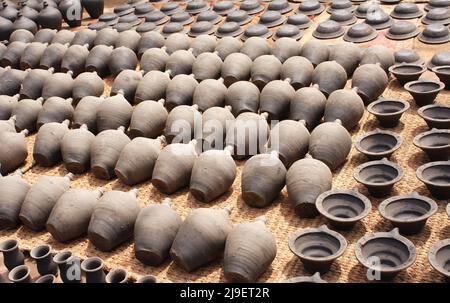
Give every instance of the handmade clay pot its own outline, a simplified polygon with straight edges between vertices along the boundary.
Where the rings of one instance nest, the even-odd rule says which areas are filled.
[[[421,149],[427,154],[431,161],[444,161],[449,160],[450,156],[450,130],[433,129],[426,132],[424,132],[418,135],[413,139],[413,144],[417,147]]]
[[[398,81],[402,86],[406,84],[407,82],[414,81],[418,80],[421,75],[426,71],[426,68],[421,65],[413,64],[400,64],[398,65],[394,65],[389,68],[389,71],[395,76]]]
[[[10,36],[13,31],[13,22],[8,19],[3,17],[4,16],[0,16],[0,41],[2,41],[9,40]]]
[[[41,283],[50,284],[55,283],[56,279],[56,276],[52,274],[49,274],[42,276],[35,281],[35,283]]]
[[[12,32],[10,37],[9,40],[9,44],[11,44],[13,42],[21,42],[26,44],[32,42],[34,38],[34,34],[32,32],[25,29],[17,29]],[[12,51],[16,51],[17,53],[17,50],[16,45]]]
[[[264,55],[255,59],[252,65],[251,72],[251,78],[253,83],[261,90],[263,89],[265,85],[271,81],[279,79],[281,70],[282,64],[275,56],[271,55]]]
[[[447,265],[449,261],[449,256],[448,251],[450,244],[450,239],[446,239],[440,241],[433,245],[428,253],[428,259],[432,267],[442,275],[445,277],[447,281],[450,280],[450,274]]]
[[[438,52],[434,54],[432,58],[427,64],[428,69],[431,70],[433,67],[438,66],[444,66],[450,65],[450,52],[446,51],[441,51],[443,52]]]
[[[316,38],[319,39],[334,39],[344,35],[344,29],[341,25],[341,24],[333,20],[327,20],[318,24],[317,28],[315,30],[312,35]]]
[[[232,53],[226,57],[222,65],[221,77],[224,79],[224,83],[228,88],[234,83],[240,81],[245,81],[250,79],[252,64],[252,60],[247,55],[240,53]]]
[[[149,275],[141,277],[135,281],[137,282],[135,283],[158,283],[156,277],[152,275]]]
[[[313,0],[308,0],[303,2],[299,5],[298,12],[306,15],[309,16],[317,15],[324,11],[325,9],[324,5],[322,5],[319,1]]]
[[[389,232],[380,232],[366,235],[357,241],[355,248],[355,253],[356,257],[361,264],[368,269],[370,273],[374,272],[383,280],[391,280],[400,272],[411,266],[415,261],[417,253],[414,244],[406,238],[400,235],[397,228]]]
[[[396,127],[399,123],[400,119],[405,112],[410,108],[410,103],[402,100],[393,100],[381,98],[380,99],[368,105],[367,108],[368,112],[376,117],[380,125],[384,128],[389,128]]]
[[[223,83],[222,79],[217,80],[213,79],[208,79],[199,83],[194,92],[193,97],[193,104],[198,106],[198,110],[202,112],[212,107],[216,106],[223,107],[225,104],[225,96],[227,92],[227,88]]]
[[[334,61],[341,65],[344,69],[348,77],[352,77],[353,73],[358,66],[362,56],[362,52],[360,48],[352,43],[343,42],[332,46],[330,49],[330,53],[329,60]]]
[[[37,126],[38,130],[45,124],[54,122],[61,123],[66,120],[71,120],[73,116],[72,98],[66,99],[56,97],[51,97],[47,99],[38,115],[37,122]]]
[[[37,68],[39,67],[40,61],[43,54],[47,47],[47,44],[43,44],[38,42],[31,42],[25,49],[21,57],[20,62],[20,68],[23,70]]]
[[[395,59],[392,51],[384,46],[380,45],[375,45],[366,49],[363,53],[361,60],[360,65],[369,64],[379,64],[382,69],[387,73],[390,67],[395,64]]]
[[[71,71],[76,78],[80,73],[85,72],[86,60],[89,55],[89,51],[86,45],[73,45],[68,48],[63,57],[61,63],[61,71],[65,73]]]
[[[11,115],[16,117],[15,126],[18,131],[28,130],[30,133],[36,131],[36,124],[37,118],[42,107],[43,98],[37,99],[39,100],[25,99],[21,100],[14,108]]]
[[[65,73],[56,73],[52,74],[46,78],[42,90],[42,97],[46,100],[52,97],[57,97],[65,99],[68,99],[72,97],[73,81],[74,83],[72,70]]]
[[[225,104],[231,107],[232,113],[237,116],[244,112],[257,112],[259,108],[260,96],[260,92],[257,86],[252,83],[248,81],[238,81],[229,86],[226,96],[225,100]]]
[[[0,138],[2,145],[0,148],[0,173],[5,175],[10,173],[19,168],[25,161],[28,155],[25,138],[28,134],[28,130],[25,130],[20,133],[10,132],[4,131],[0,133]]]
[[[203,113],[202,118],[202,134],[201,138],[202,150],[204,151],[213,149],[217,150],[221,150],[225,147],[224,144],[225,138],[229,129],[231,124],[235,119],[233,115],[229,106],[223,107],[212,107],[208,109]]]
[[[0,61],[0,64],[2,67],[11,66],[11,68],[19,68],[20,66],[20,59],[25,50],[28,44],[21,41],[13,41],[15,42],[10,41],[10,43],[7,48],[5,52],[4,52]],[[6,73],[7,72],[3,73],[3,78]]]
[[[347,31],[343,37],[344,41],[356,43],[362,43],[370,41],[375,39],[378,35],[377,31],[372,27],[366,23],[359,23],[353,25],[349,27]]]
[[[34,35],[37,31],[38,29],[38,25],[32,20],[21,14],[23,13],[19,12],[18,11],[17,17],[13,24],[13,30],[16,30],[21,29],[26,30],[30,32]]]
[[[97,19],[103,14],[104,8],[104,0],[82,0],[81,2],[83,6],[86,10],[91,18],[93,19]]]
[[[23,254],[20,250],[19,247],[19,243],[17,240],[13,239],[9,239],[2,241],[0,244],[0,250],[3,254],[3,261],[6,268],[10,271],[19,266],[24,264],[24,260],[25,258]]]
[[[69,120],[66,120],[61,123],[55,122],[48,123],[43,125],[40,128],[36,137],[33,149],[33,158],[39,166],[50,167],[55,165],[61,161],[61,143],[64,136],[68,131]]]
[[[192,67],[192,72],[196,80],[201,81],[208,79],[219,79],[221,72],[222,61],[219,56],[213,53],[206,52],[199,55],[196,59]]]
[[[16,133],[15,122],[15,117],[12,117],[7,120],[0,120],[0,133],[3,132],[9,132]]]
[[[423,118],[431,130],[431,128],[444,129],[450,129],[450,107],[442,104],[433,104],[431,105],[424,106],[418,109],[418,115]]]
[[[221,15],[226,15],[230,12],[236,9],[234,6],[232,1],[217,1],[219,2],[215,3],[212,9],[216,12]]]
[[[330,53],[330,49],[328,45],[324,42],[319,40],[310,40],[303,45],[301,55],[302,56],[308,59],[313,65],[315,67],[321,63],[327,61],[329,57]]]
[[[288,24],[290,24],[296,26],[300,29],[306,29],[310,27],[313,23],[309,17],[304,14],[300,13],[296,13],[296,14],[289,16],[286,22]]]
[[[280,78],[284,80],[288,78],[292,87],[297,90],[303,87],[309,86],[311,82],[314,69],[313,65],[306,58],[299,56],[293,56],[284,61],[281,69]]]
[[[188,50],[190,47],[190,39],[186,34],[182,33],[174,33],[167,37],[165,43],[166,51],[169,55],[178,50]]]
[[[95,134],[97,133],[97,111],[100,105],[104,100],[103,98],[93,97],[85,97],[78,103],[75,109],[73,116],[73,128],[79,128],[83,125],[86,125],[89,131]]]
[[[106,130],[112,129],[116,129],[122,126],[125,128],[128,128],[132,116],[133,108],[128,102],[123,95],[119,93],[117,95],[110,97],[105,100],[107,102],[102,102],[97,109],[97,128],[99,132]]]
[[[344,10],[335,10],[331,12],[330,16],[330,20],[332,20],[338,23],[343,26],[348,26],[352,25],[357,22],[357,18],[351,11],[343,9]]]
[[[384,158],[389,158],[395,151],[399,149],[403,142],[403,140],[400,136],[393,132],[377,129],[374,131],[366,134],[358,138],[355,144],[356,149],[363,154],[370,160],[380,160]]]
[[[31,278],[31,269],[27,266],[29,265],[20,265],[11,270],[8,275],[9,280],[13,283],[31,283],[33,282]]]
[[[33,248],[30,252],[30,257],[35,260],[37,265],[37,269],[40,275],[43,276],[50,274],[53,275],[58,275],[58,269],[57,264],[53,262],[52,249],[51,245],[44,244]]]
[[[388,39],[395,40],[405,40],[413,38],[417,36],[420,32],[419,28],[413,22],[407,21],[405,21],[401,20],[403,21],[398,21],[392,24],[388,31],[387,31],[385,35]]]
[[[425,184],[433,196],[438,199],[448,199],[450,196],[450,187],[448,169],[450,162],[448,161],[437,161],[428,163],[421,166],[417,169],[416,174],[419,180]]]
[[[311,130],[315,128],[319,123],[323,116],[325,110],[326,102],[326,98],[323,93],[319,91],[317,85],[312,87],[305,87],[300,89],[296,92],[291,100],[290,107],[290,119],[297,120],[304,120],[308,129]]]
[[[411,95],[415,101],[417,106],[422,107],[420,106],[428,105],[434,103],[435,99],[441,90],[443,90],[445,86],[443,82],[423,79],[419,79],[419,80],[406,83],[404,87]]]
[[[224,37],[218,41],[216,45],[215,51],[220,58],[224,61],[228,56],[229,55],[235,53],[239,53],[243,43],[240,40],[233,37]]]
[[[312,273],[319,272],[322,274],[327,273],[331,268],[333,262],[343,254],[347,247],[347,242],[342,235],[329,229],[324,224],[318,228],[306,228],[297,232],[290,236],[289,243],[289,248],[301,261],[307,271]]]
[[[423,66],[424,62],[423,60],[420,56],[416,51],[409,49],[402,49],[395,52],[394,51],[395,64],[403,63],[422,64]]]
[[[95,137],[88,129],[86,124],[84,124],[78,129],[71,130],[62,138],[61,149],[62,159],[67,170],[75,174],[81,174],[88,170],[90,166],[90,153],[91,145]]]
[[[179,74],[174,77],[167,85],[165,94],[166,96],[166,100],[164,104],[169,111],[180,105],[188,105],[192,104],[192,100],[195,89],[197,87],[198,83],[195,78],[189,75]]]
[[[163,36],[159,33],[155,31],[151,31],[149,32],[145,32],[147,33],[141,35],[141,38],[138,47],[138,57],[141,58],[144,53],[148,50],[152,48],[161,48],[164,46],[165,40]]]
[[[168,74],[158,71],[151,71],[144,76],[139,83],[137,87],[134,100],[134,104],[138,104],[146,100],[157,100],[161,99],[165,97],[166,88],[169,82],[170,82],[170,78]]]
[[[270,54],[271,50],[271,49],[266,40],[266,39],[259,37],[249,37],[243,44],[241,48],[240,52],[248,56],[251,60],[255,60],[258,57],[264,55]]]
[[[71,27],[78,27],[81,25],[83,9],[82,5],[80,0],[61,0],[63,1],[59,2],[58,7],[66,23]]]
[[[384,197],[388,195],[392,190],[395,184],[400,181],[403,177],[404,173],[400,166],[383,158],[382,160],[367,162],[359,166],[355,169],[354,176],[355,180],[359,183],[363,184],[368,190],[370,194],[375,197]]]
[[[352,88],[356,88],[358,94],[363,100],[366,106],[375,100],[383,93],[386,88],[388,84],[388,78],[386,74],[382,68],[377,64],[364,64],[356,69],[353,75],[352,82]]]
[[[290,38],[294,40],[300,40],[303,36],[303,32],[301,32],[299,28],[294,25],[290,24],[285,24],[281,26],[280,26],[275,33],[275,35],[271,38],[275,41],[282,38]]]
[[[250,23],[253,18],[248,14],[247,13],[246,11],[238,9],[233,11],[228,14],[225,20],[227,22],[235,22],[239,24],[241,26]]]
[[[109,64],[108,62],[109,69],[114,76],[116,76],[122,71],[128,69],[134,70],[138,63],[138,59],[136,55],[133,51],[128,48],[124,47],[120,47],[113,50],[110,55],[109,60]]]
[[[195,61],[195,58],[191,51],[185,50],[178,50],[173,52],[167,60],[165,68],[167,73],[172,77],[181,74],[192,74],[192,67]]]
[[[438,66],[433,68],[432,67],[432,71],[439,77],[440,81],[444,83],[445,85],[445,89],[449,90],[450,88],[450,66]]]
[[[213,52],[216,46],[217,42],[216,38],[212,36],[208,35],[199,35],[192,40],[190,47],[194,56],[197,57],[201,54],[207,52]]]
[[[269,120],[281,120],[286,117],[287,117],[290,105],[290,103],[294,96],[295,92],[294,88],[290,85],[288,81],[274,80],[265,85],[261,92],[260,99],[260,111],[264,112],[269,114]]]
[[[11,118],[12,116],[13,109],[18,105],[19,95],[11,96],[13,97],[4,95],[0,97],[0,119],[3,120],[7,120]]]
[[[357,94],[355,89],[351,90],[340,89],[334,91],[330,94],[326,103],[324,115],[324,122],[331,122],[335,121],[339,119],[344,127],[350,130],[356,127],[363,116],[364,112],[364,104],[361,98]]]
[[[222,21],[222,16],[217,13],[216,11],[212,10],[207,10],[198,14],[197,18],[197,22],[204,21],[206,21],[216,24]]]
[[[92,257],[85,260],[81,263],[81,269],[82,271],[85,275],[86,279],[86,283],[105,283],[106,274],[105,273],[103,268],[104,266],[103,260],[97,257]]]
[[[423,13],[420,9],[416,3],[399,3],[399,4],[395,6],[393,12],[392,10],[391,15],[393,18],[400,19],[413,19],[421,17]]]
[[[75,32],[71,32],[73,31],[63,29],[63,30],[58,31],[55,35],[51,43],[70,44],[73,40],[75,36]]]
[[[80,259],[74,256],[72,252],[68,251],[63,251],[56,254],[53,258],[53,262],[57,264],[59,269],[59,275],[63,283],[81,283],[81,270]]]
[[[0,201],[0,228],[1,230],[13,228],[19,223],[19,215],[20,209],[22,205],[26,195],[30,188],[30,186],[24,179],[23,181],[21,170],[11,175],[0,178],[0,192],[1,196]]]
[[[196,134],[196,127],[199,127],[201,118],[201,114],[199,113],[197,105],[192,106],[182,105],[174,108],[170,113],[167,118],[166,123],[164,134],[167,140],[167,142],[172,143],[188,142],[193,139]]]
[[[441,44],[450,41],[450,31],[447,26],[446,26],[442,24],[433,24],[426,26],[422,33],[421,32],[418,36],[419,41],[420,41],[427,44]]]
[[[55,71],[60,71],[62,58],[63,58],[69,46],[58,43],[51,43],[46,49],[42,55],[41,58],[40,62],[39,67],[43,69],[47,69],[54,68]]]

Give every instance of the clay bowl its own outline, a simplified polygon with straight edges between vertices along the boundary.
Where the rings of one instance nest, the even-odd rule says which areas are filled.
[[[450,106],[439,104],[432,104],[420,108],[418,111],[418,115],[423,118],[429,127],[429,128],[446,129],[450,129]]]
[[[440,81],[444,83],[445,87],[445,89],[450,90],[450,66],[436,66],[432,68],[432,71],[439,77]]]
[[[392,197],[382,202],[379,206],[379,211],[382,217],[390,221],[393,226],[399,229],[400,233],[407,235],[417,234],[423,229],[429,217],[433,216],[437,212],[438,207],[435,201],[427,197],[421,196],[416,192],[409,195]]]
[[[371,234],[367,234],[358,241],[355,246],[355,253],[356,257],[361,264],[368,269],[368,274],[372,273],[375,279],[390,280],[394,278],[400,272],[408,268],[415,262],[417,254],[414,244],[406,238],[400,235],[397,228],[389,232],[380,232]],[[380,275],[377,277],[377,273]]]
[[[323,274],[329,271],[333,262],[343,254],[347,247],[347,240],[340,234],[327,228],[324,224],[318,228],[306,228],[295,233],[289,238],[289,248],[295,255],[299,257],[306,270],[312,273],[318,272]]]
[[[444,129],[432,129],[432,130],[424,132],[416,136],[413,140],[413,144],[417,147],[421,149],[427,154],[431,161],[444,161],[449,160],[450,156],[450,130]]]
[[[395,183],[401,180],[404,174],[403,170],[396,164],[390,161],[385,158],[381,160],[368,162],[361,165],[357,167],[354,173],[354,177],[357,182],[363,184],[368,190],[370,194],[374,197],[384,197],[390,194]]]
[[[444,276],[447,282],[450,282],[450,239],[447,239],[440,241],[433,245],[430,250],[428,254],[428,258],[429,262],[434,269]]]
[[[403,64],[394,65],[390,67],[389,66],[389,71],[394,75],[397,80],[402,86],[406,84],[408,82],[418,80],[422,74],[426,71],[426,67],[422,66],[424,65],[415,64],[401,63]]]
[[[370,160],[380,160],[384,158],[389,158],[395,151],[399,149],[403,142],[402,138],[397,134],[393,132],[377,129],[374,131],[366,134],[358,138],[355,144],[356,149],[361,153],[365,155]]]
[[[368,215],[372,210],[370,199],[359,193],[357,189],[353,189],[351,190],[331,190],[323,193],[317,198],[316,203],[317,210],[328,220],[333,228],[344,230],[349,230],[359,221]]]
[[[369,113],[370,113],[376,117],[380,125],[385,128],[389,128],[396,127],[399,123],[400,119],[405,112],[410,108],[410,104],[406,101],[400,100],[380,99],[368,105],[367,109]]]
[[[435,198],[442,200],[450,198],[450,161],[438,161],[428,163],[421,166],[417,169],[416,174],[417,178],[426,185],[428,189]]]
[[[300,276],[287,279],[281,282],[284,283],[304,283],[308,284],[313,283],[328,283],[328,282],[322,279],[319,272],[318,272],[311,276]]]
[[[418,106],[422,106],[432,104],[435,100],[438,94],[445,86],[443,82],[421,79],[416,81],[412,81],[405,84],[404,88],[409,92],[415,101]]]

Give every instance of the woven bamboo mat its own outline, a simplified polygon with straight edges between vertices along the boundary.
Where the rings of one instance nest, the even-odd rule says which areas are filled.
[[[194,209],[201,207],[222,208],[231,204],[235,207],[230,219],[233,224],[250,221],[261,215],[266,215],[268,227],[277,238],[278,254],[271,267],[262,277],[260,281],[275,282],[299,275],[307,274],[299,260],[290,251],[287,244],[289,235],[299,229],[307,227],[316,227],[326,223],[323,218],[309,219],[302,219],[296,216],[287,198],[285,189],[279,199],[269,207],[261,210],[249,208],[243,201],[240,195],[241,180],[240,175],[244,162],[238,162],[238,175],[230,192],[213,203],[206,205],[195,200],[186,189],[171,196],[174,210],[184,218]],[[131,272],[134,278],[147,274],[156,275],[161,282],[224,282],[222,259],[218,260],[192,273],[186,273],[174,263],[167,261],[160,267],[144,266],[134,258],[133,242],[129,241],[110,253],[100,252],[85,238],[65,244],[57,243],[48,232],[35,233],[24,227],[14,230],[0,232],[0,240],[7,238],[18,238],[23,249],[29,249],[44,242],[52,245],[55,251],[70,250],[82,258],[97,256],[103,258],[108,269],[122,267]],[[356,187],[371,199],[373,206],[371,214],[355,226],[353,230],[341,233],[346,237],[349,245],[344,255],[336,261],[330,272],[322,277],[329,282],[366,282],[366,271],[357,261],[354,255],[354,244],[366,233],[391,230],[392,226],[380,216],[377,208],[382,199],[375,199],[369,196],[365,188],[357,185],[352,176],[355,167],[368,161],[353,148],[344,166],[334,173],[333,189],[346,189]],[[406,100],[411,103],[411,108],[404,115],[399,126],[392,130],[402,135],[404,142],[402,146],[393,156],[392,160],[400,165],[405,170],[405,176],[396,186],[393,195],[408,194],[414,191],[429,196],[427,189],[415,176],[416,169],[428,160],[422,152],[413,146],[412,141],[415,135],[427,129],[425,122],[417,115],[417,108],[408,93],[392,78],[383,96],[390,98]],[[430,266],[427,259],[427,253],[431,246],[438,241],[450,237],[450,221],[445,212],[446,201],[438,201],[439,211],[429,219],[423,232],[408,238],[416,245],[418,256],[414,265],[397,277],[394,282],[442,282],[443,280]],[[435,46],[425,45],[414,39],[401,42],[394,42],[385,38],[381,31],[379,37],[368,45],[383,44],[394,51],[403,48],[415,48],[425,60],[429,60],[435,51],[449,49],[450,44]],[[76,176],[71,187],[94,189],[100,186],[108,190],[114,189],[126,191],[131,189],[117,181],[107,182],[95,178],[92,174]],[[148,181],[140,186],[139,198],[141,206],[158,203],[166,196],[157,191]],[[26,173],[24,178],[32,184],[42,175],[64,175],[68,172],[62,166],[49,169],[37,167]],[[357,129],[352,132],[353,139],[378,127],[377,121],[366,112]],[[437,102],[450,104],[450,93],[446,91],[438,95]],[[32,148],[35,136],[27,137],[30,156],[27,161],[28,165],[32,162]],[[311,38],[314,27],[306,31],[301,44]],[[316,21],[322,21],[328,18],[328,13],[324,13],[316,17]],[[422,77],[435,78],[434,74],[428,72]],[[389,11],[393,6],[385,6],[384,10]],[[343,39],[339,38],[329,42],[334,43]],[[111,83],[111,79],[107,79],[108,89]]]

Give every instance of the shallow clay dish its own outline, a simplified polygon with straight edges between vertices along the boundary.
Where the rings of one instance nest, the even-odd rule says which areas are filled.
[[[251,25],[246,29],[241,37],[241,38],[244,42],[247,39],[251,37],[260,37],[265,39],[269,39],[273,34],[274,33],[265,26],[266,25],[260,24],[255,24]]]
[[[323,193],[317,198],[316,203],[317,210],[328,220],[333,228],[345,230],[351,229],[357,222],[364,218],[370,213],[372,209],[370,199],[359,193],[357,189],[353,189],[351,190],[331,190]]]
[[[266,11],[260,16],[259,23],[264,25],[269,28],[278,26],[286,21],[286,17],[283,16],[280,12],[274,11]]]
[[[450,24],[450,9],[448,8],[434,8],[429,11],[428,12],[421,20],[422,23],[427,25],[432,24],[441,24],[446,25]]]
[[[375,276],[372,278],[378,278],[375,273],[379,273],[379,278],[382,280],[392,280],[400,272],[408,268],[415,262],[417,255],[416,249],[413,243],[406,238],[400,235],[398,229],[396,228],[389,232],[382,232],[367,234],[358,241],[355,246],[355,253],[356,257],[361,264],[369,270],[368,274],[372,273]]]
[[[264,6],[261,4],[259,0],[245,0],[240,3],[239,9],[246,11],[249,15],[253,15],[261,12],[264,10]]]
[[[447,282],[450,282],[450,239],[446,239],[438,242],[432,246],[428,254],[428,259],[432,267],[441,274],[445,277]]]
[[[208,21],[214,24],[216,24],[222,21],[222,16],[220,15],[216,12],[212,10],[206,10],[208,11],[201,12],[201,13],[197,15],[197,22],[202,21]]]
[[[352,13],[356,8],[352,3],[351,1],[347,0],[333,0],[330,5],[327,9],[326,11],[330,14],[336,11],[341,11],[345,10],[350,12]]]
[[[170,35],[176,33],[187,33],[187,29],[180,23],[174,22],[170,22],[168,23],[162,27],[161,32],[161,33],[164,37],[168,37]]]
[[[284,283],[307,283],[305,284],[312,283],[328,283],[328,282],[322,279],[319,272],[318,272],[311,276],[300,276],[287,279],[281,282]]]
[[[345,41],[357,43],[361,43],[370,41],[376,38],[378,35],[377,31],[369,25],[365,23],[358,23],[360,24],[351,25],[353,26],[349,27],[346,33],[343,38]]]
[[[392,24],[391,26],[385,34],[385,35],[388,39],[395,40],[405,40],[413,38],[417,36],[420,32],[419,28],[413,23],[409,21],[404,20],[400,20]]]
[[[446,129],[450,129],[450,106],[439,104],[432,104],[420,108],[418,111],[418,115],[423,118],[429,127],[429,128]]]
[[[357,182],[363,184],[368,190],[370,194],[374,197],[384,197],[390,194],[395,183],[399,182],[403,177],[404,173],[400,166],[390,161],[385,158],[381,160],[368,162],[361,165],[356,168],[354,173],[354,177]]]
[[[364,19],[366,18],[368,12],[373,13],[379,10],[381,10],[381,8],[378,3],[370,2],[369,1],[360,4],[355,11],[354,14],[357,18]]]
[[[221,25],[218,28],[214,34],[218,37],[228,37],[226,36],[236,37],[242,34],[243,30],[239,25],[238,23],[234,22],[226,22]]]
[[[416,136],[413,140],[413,144],[417,147],[421,149],[427,154],[431,161],[444,161],[449,160],[450,156],[450,130],[446,129],[432,129],[432,130],[424,132]]]
[[[415,101],[418,106],[422,106],[432,104],[435,100],[439,92],[444,89],[445,86],[443,82],[423,79],[419,79],[419,80],[406,83],[404,87],[411,95]]]
[[[357,22],[357,18],[352,12],[344,10],[336,10],[331,13],[329,20],[332,20],[337,22],[343,26],[346,26],[351,25]]]
[[[395,64],[404,63],[420,64],[423,65],[424,61],[417,52],[411,49],[402,49],[395,52],[394,55],[395,60]]]
[[[418,168],[416,172],[418,179],[426,185],[428,189],[435,198],[442,200],[450,198],[450,161],[439,161],[435,162],[431,162],[423,165]]]
[[[301,2],[298,9],[298,13],[304,14],[308,16],[318,15],[319,14],[323,12],[325,8],[323,4],[316,0],[308,0]]]
[[[174,2],[170,2],[163,4],[160,9],[160,11],[164,13],[165,15],[170,16],[181,11],[182,11],[182,9],[178,3]]]
[[[296,232],[289,238],[289,248],[295,255],[299,257],[306,270],[312,273],[318,272],[322,274],[328,272],[331,268],[332,263],[344,253],[347,247],[347,240],[340,234],[327,228],[324,224],[318,228],[306,228]]]
[[[439,77],[440,81],[444,83],[445,87],[445,89],[449,90],[450,88],[450,65],[446,66],[436,66],[432,68],[432,72],[433,72]]]
[[[211,22],[207,21],[200,21],[191,25],[190,30],[188,33],[189,36],[195,37],[201,35],[210,35],[214,33],[215,32],[215,28],[213,24]]]
[[[363,154],[367,156],[369,160],[379,160],[385,158],[389,158],[395,151],[399,149],[403,142],[402,138],[397,134],[393,132],[376,129],[376,130],[368,133],[358,138],[355,144],[356,149]]]
[[[252,21],[252,16],[248,15],[247,12],[246,12],[242,10],[234,10],[228,14],[226,18],[226,22],[235,22],[239,23],[240,26],[247,24]]]
[[[214,4],[213,9],[215,12],[221,15],[226,15],[230,12],[236,9],[236,8],[234,5],[233,1],[219,1]]]
[[[298,27],[300,29],[306,29],[310,27],[313,23],[309,17],[304,14],[299,13],[294,15],[289,16],[286,22],[288,24],[294,25]]]
[[[367,14],[364,22],[368,24],[374,28],[374,29],[379,30],[389,28],[393,23],[393,21],[391,17],[387,13],[382,10],[378,10],[370,14]]]
[[[267,10],[270,11],[277,11],[281,13],[281,14],[285,14],[293,10],[292,6],[291,6],[287,0],[274,0],[268,3]]]
[[[433,24],[426,26],[426,27],[423,31],[423,32],[418,35],[418,39],[422,42],[428,44],[442,44],[450,41],[450,32],[449,28],[441,24]]]
[[[410,107],[410,103],[402,100],[394,100],[382,98],[373,102],[367,106],[367,111],[376,117],[380,125],[385,128],[389,128],[396,127],[399,123],[401,117]]]
[[[183,11],[172,14],[170,18],[170,22],[182,23],[180,24],[185,25],[191,24],[194,20],[194,18],[188,13],[184,11]]]
[[[379,211],[382,217],[390,221],[393,226],[399,229],[400,233],[407,235],[417,234],[423,229],[429,217],[433,216],[437,212],[438,207],[435,201],[425,196],[420,196],[417,192],[411,193],[413,194],[402,196],[396,196],[383,201],[379,206]]]
[[[209,6],[208,5],[205,1],[197,0],[196,1],[192,1],[188,3],[187,4],[185,10],[187,12],[194,15],[197,14],[201,13],[201,12],[209,10]]]
[[[293,25],[289,24],[284,24],[278,28],[276,32],[272,38],[274,40],[285,37],[290,38],[297,40],[301,39],[303,36],[303,32],[299,30],[299,28]]]
[[[406,63],[404,63],[395,65],[389,67],[389,72],[393,74],[396,78],[397,80],[402,86],[409,82],[418,80],[423,73],[426,72],[426,68],[423,65]]]
[[[398,19],[413,19],[421,17],[423,13],[420,9],[416,3],[408,2],[402,2],[397,5],[396,5],[391,13],[391,17]]]
[[[424,11],[429,11],[430,9],[442,7],[446,8],[450,8],[450,0],[429,0],[425,5],[424,9],[426,10]]]
[[[313,33],[312,34],[315,38],[320,39],[332,39],[337,38],[343,35],[344,34],[344,30],[342,26],[337,22],[332,20],[326,20],[326,21],[319,23],[317,27]]]
[[[161,25],[168,22],[170,18],[170,17],[166,15],[162,12],[158,10],[155,10],[146,15],[145,18],[146,22],[151,22],[156,24],[157,25]]]

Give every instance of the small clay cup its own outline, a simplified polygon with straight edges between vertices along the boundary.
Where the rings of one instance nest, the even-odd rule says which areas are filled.
[[[399,123],[400,119],[405,112],[410,108],[410,103],[402,100],[393,100],[381,98],[380,99],[372,103],[367,106],[367,111],[376,117],[381,127],[386,128],[391,128],[396,127]]]
[[[396,164],[390,161],[385,158],[381,160],[368,162],[361,165],[356,168],[354,173],[354,177],[357,182],[363,184],[368,190],[371,196],[376,197],[384,197],[390,194],[394,185],[401,180],[404,174],[403,170]]]
[[[105,282],[111,284],[119,284],[128,283],[129,279],[129,275],[127,271],[123,269],[119,268],[117,269],[112,270],[106,275],[105,280]]]
[[[11,271],[14,268],[20,265],[24,265],[24,260],[25,258],[22,252],[19,248],[19,243],[17,240],[13,239],[6,239],[0,243],[0,250],[3,254],[3,262],[6,268]]]
[[[404,87],[411,95],[415,101],[417,106],[423,106],[428,105],[434,103],[435,100],[440,91],[444,89],[445,86],[443,82],[421,79],[417,80],[406,83]]]
[[[408,268],[415,262],[417,254],[414,244],[409,240],[399,234],[399,230],[396,228],[389,232],[380,232],[371,234],[367,234],[358,241],[355,246],[355,253],[356,257],[361,264],[368,269],[368,275],[373,274],[374,278],[379,278],[382,280],[392,280],[400,272]],[[379,277],[375,276],[379,273]]]
[[[106,276],[104,271],[103,268],[104,265],[103,260],[97,257],[92,257],[85,260],[81,263],[81,268],[84,273],[85,273],[86,279],[86,283],[105,283]]]
[[[47,244],[43,244],[32,249],[30,253],[31,258],[35,260],[37,265],[38,272],[42,276],[49,274],[56,275],[58,274],[58,268],[57,264],[53,262],[52,250],[51,246]]]
[[[413,140],[413,144],[417,147],[421,149],[427,154],[431,161],[444,161],[449,160],[450,156],[450,130],[444,129],[432,129],[432,130],[424,132],[416,136]]]
[[[450,90],[450,66],[436,66],[432,68],[432,71],[439,77],[440,81],[444,83],[445,87],[446,90]]]
[[[14,283],[33,283],[32,279],[31,278],[31,270],[28,265],[20,265],[11,270],[8,275],[9,280]]]
[[[366,197],[358,192],[357,188],[350,190],[331,190],[323,193],[316,199],[316,206],[319,213],[327,219],[333,228],[343,230],[348,230],[354,227],[357,222],[364,218],[370,213],[372,208],[370,200]]]
[[[50,284],[55,283],[56,279],[56,276],[51,274],[47,274],[47,275],[42,276],[35,281],[35,283],[42,284]]]
[[[74,256],[72,252],[68,251],[62,251],[58,253],[53,257],[53,262],[56,263],[59,269],[59,275],[63,283],[81,283],[81,268],[80,259]]]
[[[384,158],[389,158],[395,151],[399,149],[403,142],[402,138],[397,134],[393,132],[377,129],[374,131],[366,134],[358,138],[355,143],[355,146],[358,151],[366,156],[370,160],[380,160]]]
[[[389,68],[389,72],[391,72],[396,78],[399,83],[403,86],[408,82],[418,80],[422,74],[426,71],[426,67],[422,66],[424,65],[406,63],[402,63],[400,64],[394,65],[390,67]]]
[[[288,243],[290,249],[301,261],[308,272],[314,273],[318,272],[322,274],[329,272],[334,261],[344,253],[347,247],[347,240],[340,234],[327,228],[327,225],[323,225],[318,228],[308,228],[298,231],[291,235]]]
[[[421,166],[417,169],[416,174],[417,178],[426,185],[428,189],[435,198],[442,200],[450,198],[450,161],[438,161],[428,163]]]
[[[432,246],[428,253],[428,258],[429,262],[434,269],[444,276],[447,282],[450,282],[450,239],[446,239],[438,242]]]
[[[431,130],[431,128],[444,129],[450,129],[450,106],[445,105],[441,104],[432,104],[425,106],[421,107],[418,111],[418,115],[423,118]]]
[[[416,192],[409,195],[392,197],[382,202],[379,206],[379,211],[382,217],[390,221],[393,226],[399,229],[400,233],[407,235],[417,234],[423,229],[429,217],[433,216],[437,211],[438,207],[435,201],[427,197],[421,196]]]

